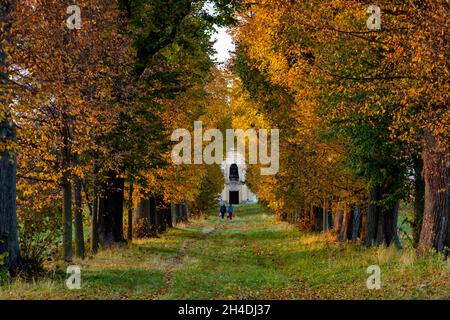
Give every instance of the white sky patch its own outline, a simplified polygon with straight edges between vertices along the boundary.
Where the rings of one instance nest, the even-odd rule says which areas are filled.
[[[234,42],[231,36],[227,32],[229,28],[215,26],[216,32],[211,36],[211,40],[215,42],[214,47],[216,54],[212,58],[217,62],[215,63],[221,64],[225,63],[229,60],[231,56],[230,52],[234,52],[235,48]],[[217,14],[214,6],[215,5],[208,1],[204,4],[204,8],[209,14],[213,15]]]
[[[213,46],[217,53],[212,57],[219,63],[225,63],[229,60],[231,56],[231,52],[234,52],[235,46],[232,37],[227,33],[228,29],[223,27],[216,27],[216,33],[212,37],[212,39],[217,42]]]

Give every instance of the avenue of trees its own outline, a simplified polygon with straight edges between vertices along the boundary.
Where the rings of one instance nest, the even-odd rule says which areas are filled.
[[[216,8],[214,13],[208,12],[203,1],[169,0],[80,0],[75,3],[81,10],[81,27],[77,30],[66,25],[68,3],[56,0],[0,0],[0,160],[0,259],[11,271],[39,267],[51,248],[61,251],[65,261],[85,257],[86,243],[93,254],[101,247],[157,233],[187,217],[189,211],[196,213],[206,212],[213,204],[224,182],[219,166],[173,166],[170,161],[171,133],[175,128],[192,128],[194,120],[202,119],[205,127],[220,128],[227,124],[226,102],[227,88],[223,72],[217,68],[212,58],[213,46],[211,35],[217,25],[222,26],[232,23],[230,2],[220,0],[209,2]]]
[[[77,0],[82,19],[81,29],[69,29],[66,24],[68,2],[56,0],[0,0],[0,263],[13,272],[41,268],[44,257],[58,250],[66,261],[85,257],[87,246],[92,254],[104,247],[159,233],[188,217],[188,213],[206,213],[213,207],[223,186],[223,176],[218,165],[173,165],[170,158],[172,131],[179,128],[193,129],[193,122],[201,119],[204,128],[280,129],[280,172],[274,176],[260,176],[257,164],[248,167],[247,184],[274,213],[311,231],[334,231],[341,241],[359,241],[367,246],[402,246],[397,229],[400,203],[413,203],[413,244],[421,254],[433,250],[446,254],[450,245],[450,141],[448,2],[427,0],[376,1],[382,12],[380,30],[369,30],[366,23],[368,2],[360,0],[210,0]],[[229,26],[236,41],[236,51],[226,70],[214,64],[211,36],[215,26]],[[216,9],[208,11],[206,3]]]
[[[341,240],[362,240],[365,245],[401,245],[397,229],[399,205],[402,200],[414,204],[414,217],[410,222],[413,227],[413,243],[422,252],[431,249],[447,253],[450,246],[450,213],[449,84],[449,37],[448,28],[449,6],[445,1],[380,1],[373,3],[381,8],[381,30],[370,30],[367,26],[369,2],[365,1],[317,1],[261,0],[248,1],[240,16],[240,26],[233,31],[239,44],[233,68],[242,80],[236,93],[234,125],[240,127],[264,127],[279,128],[282,133],[280,145],[281,155],[280,173],[275,177],[260,177],[255,169],[249,179],[250,186],[280,217],[295,221],[307,229],[320,230],[334,229]]]

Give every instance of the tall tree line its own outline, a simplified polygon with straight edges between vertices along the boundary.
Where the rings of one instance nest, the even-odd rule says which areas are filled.
[[[131,241],[135,208],[144,198],[160,199],[158,205],[165,206],[190,201],[217,193],[221,183],[212,185],[199,182],[208,180],[207,168],[172,167],[170,163],[170,132],[179,126],[191,127],[194,120],[222,108],[226,101],[226,93],[219,84],[224,76],[212,62],[213,44],[210,39],[214,26],[233,23],[232,10],[227,1],[215,1],[216,10],[214,14],[205,9],[205,1],[120,0],[116,1],[92,0],[76,1],[81,10],[82,23],[80,29],[68,29],[65,24],[67,4],[57,1],[2,1],[2,41],[1,51],[2,107],[1,129],[2,134],[1,207],[0,215],[2,232],[1,252],[8,252],[7,266],[12,268],[19,255],[15,198],[20,222],[42,219],[41,213],[57,206],[62,217],[63,257],[70,262],[74,254],[81,259],[85,256],[85,207],[90,213],[90,250],[95,253],[98,248],[125,241],[124,228],[128,228],[127,238]],[[192,188],[190,178],[199,180],[198,188]],[[19,129],[16,142],[13,118]],[[179,194],[181,188],[190,188],[191,192]],[[17,151],[18,159],[17,185],[15,157]],[[129,224],[124,226],[125,208]],[[174,123],[174,117],[179,117],[180,122]],[[73,236],[76,244],[73,254]],[[209,106],[207,101],[217,101]]]
[[[360,239],[367,245],[400,245],[397,230],[399,202],[414,197],[414,244],[422,251],[433,249],[443,253],[449,247],[448,172],[447,163],[450,155],[448,143],[448,31],[444,23],[449,11],[448,3],[437,1],[407,1],[403,2],[381,1],[377,3],[382,12],[381,30],[367,29],[367,3],[363,1],[266,1],[246,2],[240,16],[240,26],[235,29],[239,45],[234,64],[242,82],[238,109],[251,104],[267,125],[284,128],[282,164],[279,176],[267,178],[255,175],[249,179],[256,191],[262,184],[261,196],[281,217],[296,216],[311,229],[326,230],[332,228],[331,217],[341,240],[355,239],[352,231],[356,226]],[[251,126],[252,119],[244,119],[241,123]],[[266,180],[266,184],[256,183],[261,179]]]

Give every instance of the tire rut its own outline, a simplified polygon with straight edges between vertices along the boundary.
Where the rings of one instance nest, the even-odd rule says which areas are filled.
[[[173,286],[174,274],[183,264],[184,261],[192,244],[200,240],[204,240],[218,229],[215,225],[210,227],[204,227],[199,235],[198,239],[187,239],[182,242],[179,249],[178,253],[174,259],[172,263],[170,263],[164,276],[164,280],[165,286],[157,291],[155,294],[155,299],[160,299],[165,297],[170,291]]]

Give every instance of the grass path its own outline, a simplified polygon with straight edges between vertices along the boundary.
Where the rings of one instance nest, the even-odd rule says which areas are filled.
[[[316,234],[302,234],[292,226],[277,220],[257,204],[238,207],[238,217],[232,221],[222,220],[213,214],[206,219],[195,220],[171,230],[159,238],[139,240],[128,246],[111,248],[102,251],[94,257],[76,263],[82,267],[82,290],[68,291],[64,286],[65,276],[65,265],[56,266],[54,277],[33,283],[16,282],[0,288],[1,299],[220,299],[390,299],[450,299],[450,264],[437,257],[429,258],[417,258],[412,250],[397,251],[393,249],[365,249],[358,245],[335,243],[332,235]],[[366,288],[366,268],[371,265],[380,265],[382,272],[382,290],[371,291]]]

